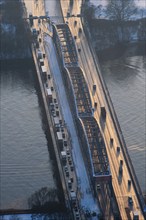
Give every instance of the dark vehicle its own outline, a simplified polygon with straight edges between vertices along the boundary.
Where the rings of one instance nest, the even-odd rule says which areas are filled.
[[[81,27],[80,29],[79,27],[79,33],[83,32],[82,31]]]
[[[133,205],[133,201],[131,196],[129,196],[128,199],[128,203],[129,205]]]
[[[77,25],[77,21],[75,19],[74,24],[75,25]]]

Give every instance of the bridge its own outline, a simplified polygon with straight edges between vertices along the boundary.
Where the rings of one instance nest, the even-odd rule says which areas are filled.
[[[87,167],[91,168],[88,172],[92,174],[92,178],[99,180],[103,179],[107,181],[111,179],[111,175],[110,170],[105,144],[98,125],[93,115],[92,109],[92,105],[90,96],[87,84],[84,75],[83,71],[80,67],[78,63],[78,57],[74,39],[73,38],[68,25],[66,24],[58,24],[53,26],[53,37],[59,57],[62,62],[63,73],[66,80],[67,91],[70,90],[69,95],[70,104],[73,110],[73,114],[76,115],[78,123],[77,124],[77,128],[80,132],[80,136],[86,138],[83,138],[83,142],[82,146],[84,147],[83,151],[88,159],[89,157]],[[72,90],[69,89],[72,88]],[[74,107],[73,105],[74,102]]]
[[[115,122],[115,117],[111,111],[107,102],[106,91],[106,87],[103,86],[103,81],[99,73],[92,49],[90,46],[90,42],[87,41],[82,25],[80,16],[66,16],[68,12],[65,8],[69,8],[69,1],[60,1],[65,22],[67,23],[52,24],[53,35],[53,39],[56,49],[58,62],[60,63],[62,75],[66,86],[66,94],[68,92],[69,102],[76,127],[76,129],[80,137],[81,143],[82,153],[90,179],[90,181],[98,198],[100,198],[100,193],[96,191],[97,183],[110,183],[109,188],[107,184],[108,195],[111,195],[110,200],[112,201],[113,198],[111,186],[112,186],[120,214],[122,219],[134,219],[133,211],[138,211],[139,219],[144,219],[141,206],[140,205],[140,199],[138,189],[129,168],[129,163],[125,154],[125,148],[123,147],[116,129]],[[80,9],[77,1],[75,0],[72,11],[73,14],[80,14]],[[105,187],[102,187],[103,193],[106,193]],[[93,85],[96,85],[96,89],[93,92]],[[43,31],[43,27],[39,24],[39,28]],[[73,36],[77,36],[77,40],[76,42]],[[98,103],[95,109],[95,103]],[[132,207],[129,202],[132,201]],[[82,30],[80,34],[78,30]],[[78,53],[79,48],[81,52]]]

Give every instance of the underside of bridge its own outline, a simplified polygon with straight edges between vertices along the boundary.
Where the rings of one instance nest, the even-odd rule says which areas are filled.
[[[73,88],[71,96],[75,98],[74,103],[76,106],[76,113],[78,121],[77,125],[82,141],[83,149],[86,153],[87,160],[87,167],[89,164],[90,170],[90,175],[95,179],[109,181],[111,176],[109,165],[108,158],[104,141],[99,128],[98,124],[93,115],[92,111],[92,107],[90,95],[87,84],[85,79],[84,74],[78,63],[78,57],[74,40],[72,36],[69,28],[67,24],[58,24],[53,27],[54,42],[56,46],[57,51],[60,57],[63,64],[63,68],[68,76],[69,82],[68,89]],[[86,150],[85,148],[86,145]]]

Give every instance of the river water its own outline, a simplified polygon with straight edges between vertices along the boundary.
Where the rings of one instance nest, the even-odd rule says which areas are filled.
[[[133,55],[131,56],[123,55],[122,58],[118,58],[118,59],[101,62],[101,67],[104,78],[106,83],[117,114],[120,125],[123,133],[130,156],[142,190],[146,192],[146,126],[146,66],[146,56],[139,56]]]
[[[1,111],[0,115],[1,119],[0,136],[1,140],[0,145],[0,178],[0,209],[16,208],[17,209],[24,209],[28,208],[28,199],[34,192],[39,190],[43,187],[48,186],[52,188],[56,188],[56,184],[53,176],[54,168],[51,156],[50,140],[46,136],[47,128],[42,104],[40,101],[35,71],[33,65],[25,61],[15,65],[5,64],[1,69],[1,79],[0,90],[1,94],[0,99],[1,107]],[[101,62],[102,73],[106,82],[116,111],[133,164],[141,187],[143,191],[146,190],[146,169],[145,162],[146,158],[145,127],[145,89],[146,83],[145,78],[146,60],[146,56],[123,56],[122,58],[104,62]]]
[[[39,89],[35,71],[33,64],[24,60],[24,61],[14,63],[16,65],[5,62],[1,67],[1,81],[0,86],[1,98],[0,102],[1,106],[0,119],[0,140],[1,138],[0,147],[0,209],[28,209],[28,198],[34,193],[44,187],[57,188],[53,176],[53,165],[52,158],[50,158],[51,144],[50,140],[47,141],[46,135],[47,127],[45,120],[43,105],[40,101]]]

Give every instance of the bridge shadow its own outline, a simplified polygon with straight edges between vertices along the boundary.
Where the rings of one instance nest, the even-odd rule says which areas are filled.
[[[116,153],[117,158],[118,156],[119,158],[120,153],[118,150]]]
[[[121,174],[119,174],[118,178],[118,182],[121,186],[122,182],[122,179],[123,175]]]
[[[70,2],[69,7],[71,13],[73,9],[73,0],[70,0]]]
[[[132,183],[128,184],[128,192],[130,192],[131,188],[131,184]]]
[[[103,118],[101,114],[100,116],[100,125],[102,129],[103,133],[105,129],[105,124],[106,122]]]

